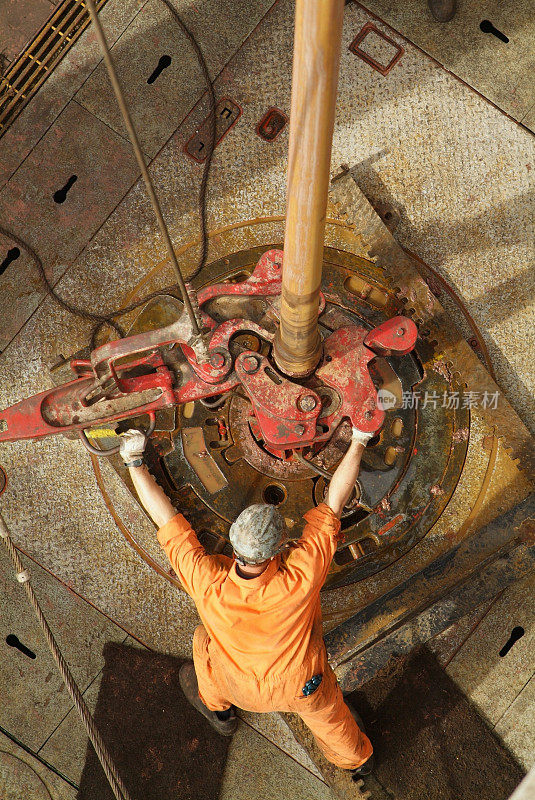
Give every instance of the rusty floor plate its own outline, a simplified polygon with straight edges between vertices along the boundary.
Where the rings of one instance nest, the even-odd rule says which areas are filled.
[[[0,214],[3,226],[17,235],[38,251],[50,280],[55,283],[86,244],[88,237],[96,232],[138,176],[139,170],[129,144],[75,102],[70,102],[55,122],[0,193]],[[20,254],[7,266],[2,277],[2,303],[12,311],[5,315],[0,336],[0,349],[5,348],[46,294],[44,287],[34,265],[24,251],[17,247]],[[1,236],[2,252],[6,253],[10,242]]]

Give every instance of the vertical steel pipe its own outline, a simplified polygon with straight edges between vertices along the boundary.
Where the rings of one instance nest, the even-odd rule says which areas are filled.
[[[290,376],[306,376],[316,367],[321,355],[321,342],[317,321],[322,268],[325,223],[341,45],[344,0],[296,0],[296,5],[287,190],[287,201],[280,325],[274,343],[274,359],[279,368]]]

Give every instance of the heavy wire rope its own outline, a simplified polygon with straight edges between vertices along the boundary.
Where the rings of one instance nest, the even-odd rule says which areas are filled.
[[[45,617],[31,585],[29,571],[23,567],[19,554],[11,539],[9,531],[3,518],[0,513],[0,537],[4,543],[12,560],[18,582],[23,585],[27,596],[42,629],[51,652],[74,704],[80,716],[107,778],[117,800],[131,800],[131,796],[118,773],[115,765],[106,745],[102,739],[91,714],[63,656]]]
[[[12,232],[0,225],[0,234],[11,239],[28,254],[34,263],[46,291],[54,301],[68,312],[83,319],[96,323],[91,333],[90,342],[90,350],[95,348],[99,331],[106,325],[112,328],[120,339],[127,335],[116,319],[142,306],[152,299],[173,290],[180,289],[186,307],[191,304],[158,202],[156,198],[159,213],[158,222],[162,221],[166,232],[164,236],[170,250],[171,259],[175,268],[179,282],[148,294],[141,299],[127,306],[105,313],[91,312],[65,300],[55,289],[48,277],[41,259],[32,247]],[[215,91],[203,53],[196,39],[169,0],[161,0],[171,13],[183,33],[189,41],[196,56],[205,82],[209,108],[209,137],[198,196],[198,207],[200,222],[201,250],[197,266],[189,277],[189,281],[198,276],[206,264],[209,245],[207,227],[207,190],[217,135]],[[137,159],[143,174],[148,176],[151,190],[147,188],[152,201],[152,196],[156,197],[155,191],[139,147],[139,142],[129,114],[129,122],[134,133],[141,159]],[[100,23],[97,16],[97,34]],[[93,3],[89,0],[88,4],[94,7]]]

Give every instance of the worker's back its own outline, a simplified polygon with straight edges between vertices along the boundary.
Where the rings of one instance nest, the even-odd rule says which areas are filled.
[[[207,645],[210,656],[226,673],[242,680],[248,678],[262,682],[282,674],[287,676],[295,670],[299,682],[301,664],[310,671],[310,662],[323,659],[323,647],[319,593],[335,550],[340,522],[326,505],[322,504],[305,515],[306,523],[302,537],[291,545],[285,553],[274,558],[260,575],[247,579],[238,573],[236,562],[228,557],[208,555],[182,515],[178,515],[159,531],[158,537],[185,589],[194,599],[209,638]]]

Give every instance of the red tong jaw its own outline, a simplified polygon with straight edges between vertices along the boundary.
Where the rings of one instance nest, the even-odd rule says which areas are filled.
[[[364,431],[374,432],[380,428],[384,418],[367,364],[377,355],[403,355],[413,350],[417,335],[416,324],[404,317],[394,317],[371,331],[355,326],[339,328],[324,341],[324,359],[314,377],[340,397],[333,410],[323,409],[319,392],[295,383],[278,373],[265,356],[250,351],[233,358],[229,348],[231,337],[240,332],[251,331],[270,343],[274,334],[244,319],[227,320],[219,325],[205,313],[201,312],[205,328],[202,340],[192,335],[189,319],[185,313],[169,326],[107,343],[93,351],[90,360],[73,360],[70,365],[78,378],[69,383],[26,399],[0,412],[0,442],[36,438],[88,428],[147,413],[151,415],[164,408],[227,392],[241,383],[250,398],[259,428],[266,445],[275,450],[297,448],[328,440],[343,418],[349,418],[353,425]],[[227,295],[252,296],[278,296],[281,289],[282,251],[271,250],[263,254],[249,279],[237,284],[221,283],[207,287],[198,293],[199,307],[216,297]],[[170,356],[170,346],[177,346],[182,354],[179,366]],[[321,297],[320,311],[326,301]]]

